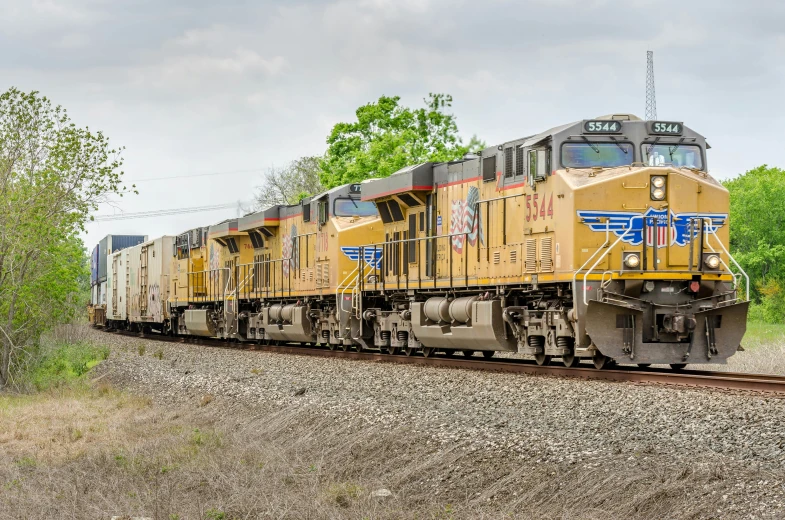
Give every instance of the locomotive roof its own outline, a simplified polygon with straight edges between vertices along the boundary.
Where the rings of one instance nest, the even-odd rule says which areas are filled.
[[[709,148],[704,137],[680,123],[662,123],[679,125],[678,133],[656,133],[652,125],[656,122],[642,120],[635,115],[622,113],[605,115],[591,119],[580,120],[557,126],[539,133],[485,148],[478,155],[468,156],[460,160],[438,163],[428,162],[405,167],[386,178],[372,179],[363,183],[362,200],[372,200],[409,191],[431,191],[433,187],[450,183],[475,179],[483,174],[481,160],[496,156],[496,172],[490,172],[499,175],[504,163],[504,150],[511,147],[518,148],[532,148],[549,142],[555,151],[563,143],[574,139],[582,141],[589,136],[594,140],[613,142],[617,139],[637,143],[658,139],[662,142],[677,142],[683,140]],[[613,131],[588,132],[586,124],[593,121],[598,122],[618,122]],[[503,179],[503,183],[520,182],[520,180]]]

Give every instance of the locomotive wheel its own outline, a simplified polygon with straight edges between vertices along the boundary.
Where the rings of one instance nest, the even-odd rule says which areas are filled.
[[[336,350],[337,346],[336,344],[332,343],[328,343],[327,346],[329,349],[329,350],[333,351]]]
[[[670,365],[671,369],[678,371],[682,370],[688,365],[685,363],[673,363],[671,364]]]
[[[651,363],[639,363],[637,366],[641,368],[649,368],[651,365]]]
[[[387,349],[387,353],[391,355],[399,355],[400,353],[400,347],[390,347]]]
[[[452,357],[454,356],[456,351],[452,349],[445,349],[444,352],[445,356],[448,357]]]
[[[571,353],[572,354],[566,354],[562,356],[562,362],[565,367],[572,368],[577,367],[580,363],[580,358]]]
[[[359,343],[355,345],[354,346],[357,352],[364,352],[365,350],[364,346],[361,344]]]
[[[490,359],[495,355],[495,351],[482,351],[482,354],[485,359]]]
[[[432,357],[435,351],[435,348],[431,347],[424,347],[422,350],[423,356],[427,358]]]
[[[474,355],[475,351],[473,350],[462,350],[462,353],[464,357],[471,357]]]
[[[593,364],[597,370],[608,368],[611,364],[611,360],[606,356],[598,351],[595,352],[592,358]]]
[[[411,356],[415,353],[416,349],[412,347],[406,347],[404,350],[405,355],[407,356]]]
[[[536,363],[540,366],[545,366],[549,365],[552,359],[552,356],[544,354],[545,353],[541,353],[539,354],[535,354],[534,358],[535,358]]]
[[[350,346],[345,344],[341,344],[340,346],[341,350],[345,352],[349,350]]]

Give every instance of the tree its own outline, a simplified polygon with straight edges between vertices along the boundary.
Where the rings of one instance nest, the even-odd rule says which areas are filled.
[[[413,109],[399,105],[400,97],[381,96],[377,102],[367,104],[357,109],[357,122],[339,123],[334,126],[327,140],[328,149],[320,165],[322,171],[320,176],[322,184],[328,188],[348,183],[359,182],[369,178],[386,177],[405,166],[428,161],[447,161],[462,158],[468,151],[477,151],[485,145],[474,136],[468,145],[463,145],[459,136],[455,116],[445,111],[452,106],[452,97],[446,94],[431,94],[425,101],[425,108]]]
[[[723,183],[730,193],[730,242],[731,252],[750,277],[752,298],[763,307],[764,314],[769,321],[782,321],[785,317],[785,306],[782,302],[785,298],[785,172],[781,169],[762,165]]]
[[[0,346],[0,387],[13,382],[13,371],[20,357],[34,347],[45,329],[72,317],[65,303],[77,293],[86,271],[86,256],[77,235],[101,201],[111,194],[123,195],[126,191],[121,185],[121,150],[112,149],[105,134],[73,125],[62,106],[53,107],[50,101],[36,92],[25,93],[13,88],[0,95]]]
[[[255,196],[255,205],[258,210],[265,209],[277,205],[295,204],[304,198],[323,191],[319,176],[319,163],[322,157],[312,156],[306,156],[295,160],[281,168],[271,168],[265,176],[264,183],[259,187]]]

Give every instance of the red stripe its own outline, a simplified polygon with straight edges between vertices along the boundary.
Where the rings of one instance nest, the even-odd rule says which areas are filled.
[[[279,218],[279,220],[286,220],[288,219],[297,217],[302,216],[302,212],[295,214]]]
[[[374,194],[369,196],[361,195],[361,200],[363,201],[372,200],[386,196],[410,191],[431,191],[434,187],[430,185],[416,185],[414,186],[401,188],[399,189],[395,189],[380,193]]]
[[[477,177],[461,180],[445,183],[447,184],[438,185],[437,183],[437,189],[444,188],[452,186],[471,182],[476,182],[482,177],[478,176]]]

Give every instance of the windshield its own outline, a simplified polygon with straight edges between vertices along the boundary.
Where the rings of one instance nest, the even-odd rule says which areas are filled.
[[[585,142],[583,143],[565,143],[562,147],[561,154],[562,163],[564,167],[584,168],[585,167],[612,167],[626,165],[633,163],[633,147],[631,143]]]
[[[368,216],[377,216],[378,212],[375,204],[370,201],[361,201],[348,198],[337,198],[334,203],[334,216],[357,216],[361,217]]]
[[[671,144],[642,144],[642,155],[644,162],[650,166],[659,166],[667,164],[671,164],[678,167],[685,167],[703,170],[702,157],[700,147],[696,145],[690,145],[675,143]]]

